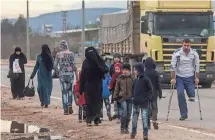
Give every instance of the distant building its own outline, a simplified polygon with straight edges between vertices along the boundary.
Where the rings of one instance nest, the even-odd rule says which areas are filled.
[[[63,35],[62,34],[66,33],[68,37],[69,36],[73,41],[80,42],[81,42],[81,37],[82,29],[74,29],[72,30],[67,30],[64,32],[65,31],[60,31],[52,32],[50,36],[55,38],[59,38]],[[86,28],[85,31],[85,40],[88,41],[98,41],[99,39],[99,28]]]
[[[46,35],[49,35],[50,36],[52,32],[53,27],[52,29],[52,25],[45,24],[43,27],[44,31],[45,36]]]

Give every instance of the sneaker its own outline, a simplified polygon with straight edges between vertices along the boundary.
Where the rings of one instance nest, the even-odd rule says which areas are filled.
[[[64,115],[69,115],[68,110],[65,110],[64,113]]]
[[[109,113],[107,114],[109,121],[112,121],[111,113],[110,115]]]
[[[125,131],[126,130],[121,130],[121,134],[126,134]]]
[[[121,123],[121,120],[119,119],[118,118],[116,123],[119,124]]]
[[[115,115],[114,115],[110,118],[113,120],[114,120],[118,117]]]
[[[190,97],[189,100],[191,102],[195,102],[195,98],[194,97]]]
[[[155,130],[158,130],[159,126],[158,128],[158,123],[157,122],[153,122],[153,126]]]
[[[44,108],[48,108],[48,105],[45,105]]]
[[[131,132],[130,139],[135,139],[135,135],[132,133]]]
[[[126,134],[129,134],[129,131],[128,130],[124,130],[125,135]]]
[[[148,136],[144,136],[143,139],[144,140],[148,140]]]
[[[184,117],[180,117],[179,120],[182,121],[186,120],[188,117],[186,116]]]
[[[88,127],[92,126],[92,123],[91,122],[87,122],[86,120],[86,123]]]
[[[69,106],[68,109],[68,113],[71,114],[73,113],[73,109],[72,106]]]

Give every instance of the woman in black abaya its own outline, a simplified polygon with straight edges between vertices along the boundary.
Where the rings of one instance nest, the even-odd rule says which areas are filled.
[[[104,60],[100,57],[98,53],[94,47],[88,47],[85,51],[85,57],[86,57],[83,63],[81,72],[80,81],[80,94],[84,93],[85,95],[86,105],[86,109],[87,125],[90,125],[93,120],[96,126],[97,125],[100,121],[100,114],[102,106],[102,80],[104,76],[104,74],[108,72],[108,68],[105,64]]]
[[[17,47],[16,46],[15,51],[10,57],[9,62],[9,68],[12,74],[13,70],[13,61],[14,63],[15,59],[18,59],[19,61],[19,65],[22,71],[22,72],[17,75],[20,75],[16,78],[15,78],[11,75],[10,74],[11,88],[13,99],[21,99],[25,96],[24,95],[23,91],[25,87],[25,73],[24,64],[28,63],[27,62],[27,59],[25,55],[24,54],[23,52],[22,54],[21,48]]]

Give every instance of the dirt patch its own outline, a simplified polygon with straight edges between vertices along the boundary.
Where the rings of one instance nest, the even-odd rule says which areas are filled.
[[[41,108],[40,105],[37,95],[33,98],[25,98],[25,100],[14,100],[10,98],[11,94],[9,89],[1,87],[2,94],[1,95],[1,101],[2,99],[1,106],[2,120],[11,120],[39,126],[48,128],[53,131],[49,132],[50,135],[58,135],[66,137],[66,139],[77,140],[91,140],[113,139],[111,134],[105,133],[101,133],[101,130],[109,131],[111,132],[115,132],[113,127],[114,125],[116,130],[120,127],[116,127],[114,123],[109,123],[108,121],[104,121],[100,126],[97,126],[87,127],[85,123],[78,123],[77,114],[71,115],[67,116],[63,115],[63,110],[61,107],[61,103],[60,101],[56,101],[56,105],[51,105],[51,107],[47,109],[45,108]],[[2,135],[2,139],[13,139],[19,137],[23,137],[23,133],[22,135],[16,134],[11,134],[3,133]],[[28,135],[24,137],[32,137],[32,134],[28,134]],[[116,139],[125,139],[121,136],[118,136],[120,137]],[[77,112],[77,108],[74,108],[75,112]],[[111,130],[106,129],[109,127]],[[34,134],[33,136],[37,135],[38,134]]]
[[[63,115],[63,110],[61,106],[61,100],[52,100],[51,106],[48,108],[41,108],[38,96],[31,98],[25,98],[25,100],[13,100],[11,97],[10,89],[1,87],[1,114],[2,120],[16,121],[30,125],[35,125],[41,128],[46,128],[52,131],[46,133],[42,135],[37,133],[33,134],[20,134],[2,133],[0,137],[4,140],[13,139],[33,139],[33,138],[45,135],[44,137],[51,136],[63,136],[67,140],[127,140],[130,138],[129,135],[120,135],[120,125],[115,123],[116,121],[109,122],[106,117],[100,126],[95,126],[87,127],[85,123],[79,123],[77,113],[77,106],[73,106],[74,112],[76,112],[72,115],[67,116]],[[184,140],[202,140],[200,139],[209,140],[215,138],[215,137],[207,136],[201,134],[188,132],[188,131],[169,127],[168,124],[163,124],[163,122],[160,126],[158,131],[154,130],[150,130],[149,135],[150,140],[181,140],[182,134]],[[139,120],[138,127],[138,131],[136,139],[142,139],[142,125],[141,120]]]

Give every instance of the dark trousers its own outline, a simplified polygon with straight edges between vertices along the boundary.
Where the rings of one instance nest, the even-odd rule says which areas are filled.
[[[24,93],[23,93],[25,86],[25,73],[21,73],[20,75],[19,73],[19,77],[20,78],[16,79],[11,78],[10,80],[11,82],[11,89],[12,95],[14,99],[18,97],[20,98],[24,97]]]
[[[111,113],[111,106],[109,98],[105,98],[106,99],[103,99],[104,104],[105,102],[105,106],[107,111],[107,115],[110,115]],[[103,103],[102,105],[101,114],[101,118],[103,118]]]
[[[86,106],[85,105],[83,106],[79,106],[78,115],[78,119],[81,120],[86,120]]]
[[[157,120],[158,109],[157,102],[157,98],[153,100],[151,106],[151,110],[152,108],[151,113],[151,117],[153,122],[156,122]]]

